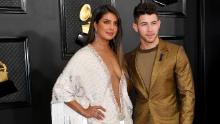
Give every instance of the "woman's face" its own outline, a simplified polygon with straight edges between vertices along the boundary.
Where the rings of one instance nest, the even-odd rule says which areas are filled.
[[[95,21],[94,26],[96,33],[96,39],[104,40],[108,41],[113,39],[116,35],[118,31],[118,21],[117,17],[113,14],[109,12],[105,14],[104,14],[100,20],[98,20],[100,21],[96,23]]]

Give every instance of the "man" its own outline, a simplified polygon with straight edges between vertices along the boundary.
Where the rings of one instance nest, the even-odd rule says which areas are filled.
[[[193,124],[194,109],[195,97],[194,90],[194,86],[191,68],[187,57],[183,47],[163,40],[159,38],[158,34],[161,24],[155,5],[151,3],[141,3],[135,7],[134,12],[134,20],[133,27],[135,31],[139,33],[140,41],[139,47],[134,50],[126,55],[127,60],[129,77],[128,82],[128,92],[131,93],[132,89],[135,91],[134,96],[135,94],[134,113],[134,124]]]

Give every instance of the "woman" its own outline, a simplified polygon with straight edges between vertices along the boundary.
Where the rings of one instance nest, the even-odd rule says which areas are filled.
[[[121,44],[122,29],[121,26],[121,20],[118,13],[115,8],[110,5],[104,5],[97,8],[94,12],[91,21],[90,29],[88,39],[89,44],[82,48],[72,57],[59,77],[56,82],[53,89],[52,108],[52,120],[53,124],[62,124],[66,123],[71,124],[81,124],[85,123],[92,124],[133,124],[131,117],[132,113],[132,105],[127,93],[127,86],[125,77],[126,71],[123,62],[123,58]]]

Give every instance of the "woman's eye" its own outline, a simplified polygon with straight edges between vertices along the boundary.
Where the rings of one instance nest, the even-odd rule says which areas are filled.
[[[108,21],[104,21],[104,24],[108,24],[110,22]]]

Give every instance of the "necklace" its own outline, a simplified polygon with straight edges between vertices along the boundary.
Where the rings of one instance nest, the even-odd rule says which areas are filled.
[[[120,79],[120,82],[119,87],[120,85],[119,91],[120,99],[121,109],[120,109],[118,105],[118,109],[119,111],[118,115],[118,119],[121,121],[125,119],[125,117],[123,109],[124,109],[123,106],[122,92],[121,86],[122,88],[121,84],[122,86],[122,81],[121,83],[122,79]],[[123,78],[122,76],[121,78]]]
[[[123,112],[119,112],[118,117],[119,120],[121,121],[125,119],[125,116]]]

